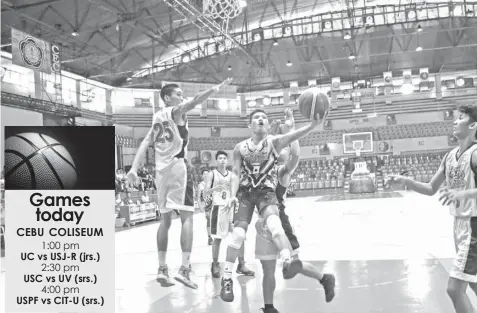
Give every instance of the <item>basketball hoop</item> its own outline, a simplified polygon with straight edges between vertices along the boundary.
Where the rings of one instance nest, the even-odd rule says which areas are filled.
[[[362,148],[363,148],[363,141],[361,140],[357,140],[359,141],[353,141],[353,148],[355,151],[357,157],[360,157]]]
[[[204,6],[203,11],[205,16],[208,16],[214,19],[222,21],[222,29],[226,34],[228,31],[229,21],[234,18],[238,16],[242,11],[242,7],[240,4],[240,0],[204,0]]]

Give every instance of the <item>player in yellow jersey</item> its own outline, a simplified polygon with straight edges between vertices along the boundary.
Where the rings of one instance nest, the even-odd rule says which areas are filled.
[[[228,79],[218,85],[197,95],[189,101],[185,101],[182,91],[177,84],[169,84],[162,87],[161,92],[161,97],[166,107],[160,108],[158,112],[154,114],[152,126],[139,148],[128,176],[131,181],[137,180],[137,171],[143,160],[145,153],[150,145],[154,145],[155,153],[156,183],[160,210],[162,218],[157,235],[157,243],[159,259],[159,266],[157,280],[164,287],[175,285],[170,278],[166,261],[166,254],[168,243],[168,235],[172,220],[172,211],[179,210],[182,225],[181,234],[182,265],[174,279],[191,288],[197,289],[198,285],[190,280],[190,257],[193,240],[193,216],[194,212],[193,191],[193,183],[190,172],[185,161],[185,156],[189,133],[188,128],[187,113],[206,100],[214,93],[219,91],[221,87],[230,83],[232,79]]]
[[[474,309],[466,293],[468,285],[477,295],[477,158],[477,145],[476,141],[477,119],[477,103],[473,105],[464,105],[459,108],[459,116],[454,122],[453,135],[458,139],[459,147],[452,150],[444,157],[438,170],[429,183],[417,182],[407,177],[396,175],[389,175],[385,184],[396,183],[404,184],[407,188],[426,195],[435,195],[441,186],[445,181],[447,186],[440,191],[440,200],[449,207],[450,213],[454,218],[454,239],[456,251],[456,257],[451,269],[447,288],[447,292],[452,301],[457,313],[475,313]]]
[[[300,260],[291,258],[291,251],[288,239],[284,231],[279,217],[278,202],[275,191],[278,182],[277,167],[279,152],[295,141],[305,136],[314,130],[322,121],[322,117],[312,121],[309,125],[283,135],[272,137],[268,136],[270,125],[266,114],[263,110],[259,109],[253,111],[250,115],[249,126],[252,131],[252,137],[236,145],[233,154],[234,164],[231,183],[231,198],[229,207],[235,208],[234,217],[234,228],[232,234],[232,239],[228,247],[221,292],[221,299],[227,302],[234,301],[232,271],[238,252],[242,245],[255,208],[264,220],[272,235],[273,239],[279,250],[286,278],[294,277],[303,268]]]
[[[233,211],[227,208],[230,197],[231,185],[231,173],[226,168],[228,164],[228,156],[226,152],[219,150],[216,154],[217,169],[212,170],[205,179],[205,196],[211,195],[212,199],[212,208],[210,214],[210,233],[214,240],[212,247],[212,256],[213,262],[211,266],[211,273],[214,278],[219,278],[221,269],[218,260],[221,241],[228,235],[231,230],[231,225],[233,218]],[[236,272],[247,276],[254,276],[255,273],[249,269],[245,264],[244,255],[244,245],[241,246],[238,256],[239,262]]]

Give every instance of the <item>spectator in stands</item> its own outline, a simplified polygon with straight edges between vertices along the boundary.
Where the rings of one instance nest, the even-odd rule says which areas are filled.
[[[133,199],[132,201],[132,196],[130,191],[127,191],[127,196],[124,200],[123,198],[123,203],[130,205],[128,204],[134,204]]]
[[[117,206],[124,205],[124,203],[122,199],[121,200],[121,195],[120,193],[116,193],[116,197],[115,204]]]
[[[141,202],[144,203],[149,203],[150,201],[150,200],[147,190],[144,190],[143,195],[141,197]]]

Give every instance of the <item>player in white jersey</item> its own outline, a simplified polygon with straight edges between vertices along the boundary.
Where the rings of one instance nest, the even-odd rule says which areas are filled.
[[[305,136],[314,130],[322,121],[322,117],[299,129],[284,135],[272,137],[267,136],[270,127],[266,113],[259,108],[250,114],[250,127],[252,131],[252,137],[236,145],[233,154],[234,164],[231,183],[231,198],[229,207],[234,207],[234,227],[231,240],[228,247],[222,282],[221,297],[223,301],[230,302],[234,300],[232,275],[232,271],[238,252],[242,245],[255,208],[264,220],[273,237],[275,244],[279,247],[280,257],[283,262],[284,273],[290,278],[295,276],[302,268],[301,261],[291,259],[290,245],[279,219],[278,202],[275,191],[277,184],[277,165],[278,153],[293,142]]]
[[[218,261],[221,241],[228,235],[232,228],[233,211],[227,208],[230,197],[230,186],[231,173],[226,169],[228,162],[228,156],[226,152],[219,150],[216,154],[217,169],[211,171],[205,179],[205,195],[212,195],[212,207],[210,215],[210,233],[214,240],[212,247],[212,257],[213,261],[211,267],[211,273],[214,278],[220,278],[220,265]],[[239,263],[236,272],[247,276],[254,276],[254,272],[246,267],[244,257],[244,244],[239,250]]]
[[[169,84],[162,87],[161,92],[161,97],[166,107],[160,108],[158,112],[154,114],[152,126],[139,148],[127,178],[133,181],[137,180],[137,170],[143,161],[145,153],[150,145],[154,145],[155,153],[156,183],[160,210],[162,218],[157,235],[157,243],[159,259],[159,266],[157,280],[162,286],[171,286],[175,284],[170,279],[166,262],[166,254],[168,242],[168,234],[172,219],[172,211],[179,210],[182,225],[181,234],[182,265],[174,279],[191,288],[197,289],[198,285],[190,280],[190,257],[193,239],[193,216],[194,212],[193,193],[193,184],[191,172],[185,161],[185,156],[188,139],[187,113],[206,100],[215,92],[219,91],[220,87],[230,83],[232,79],[227,79],[222,83],[197,95],[189,101],[185,101],[182,91],[177,84]]]
[[[198,185],[198,199],[200,210],[204,211],[207,222],[206,225],[208,237],[208,244],[212,246],[213,240],[210,231],[210,213],[212,202],[210,198],[210,196],[205,196],[205,181],[210,172],[208,168],[202,170],[202,180]]]
[[[474,309],[466,293],[467,285],[477,294],[477,191],[476,187],[477,171],[477,145],[476,141],[477,119],[477,104],[459,107],[459,116],[454,122],[453,135],[458,139],[459,147],[452,150],[444,157],[438,170],[429,183],[421,183],[400,175],[390,175],[385,183],[403,183],[407,188],[426,195],[434,195],[445,181],[447,186],[441,190],[439,200],[445,205],[449,207],[450,213],[454,218],[454,239],[456,251],[456,256],[451,269],[447,288],[447,292],[453,303],[457,313],[475,313]]]

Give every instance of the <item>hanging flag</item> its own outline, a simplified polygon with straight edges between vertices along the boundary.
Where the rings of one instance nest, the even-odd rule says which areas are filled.
[[[50,74],[51,72],[51,51],[50,44],[40,39],[36,38],[16,29],[12,28],[12,62],[13,64]]]

